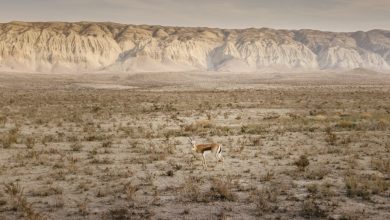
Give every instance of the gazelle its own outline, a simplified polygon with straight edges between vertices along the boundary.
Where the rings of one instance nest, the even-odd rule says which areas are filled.
[[[197,153],[201,153],[202,155],[202,163],[204,168],[208,167],[207,166],[206,159],[205,157],[207,153],[213,153],[218,162],[219,161],[222,161],[223,163],[222,150],[222,144],[215,143],[205,144],[196,144],[189,136],[188,139],[190,143],[192,146],[192,151],[196,152]]]

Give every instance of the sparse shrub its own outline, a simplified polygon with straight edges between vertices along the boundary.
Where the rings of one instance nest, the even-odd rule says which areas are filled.
[[[195,122],[194,122],[191,124],[184,127],[184,131],[189,132],[197,132],[202,131],[206,129],[210,129],[210,128],[214,127],[210,120],[200,120]]]
[[[263,188],[252,191],[250,197],[251,202],[252,202],[256,205],[259,216],[260,215],[264,213],[271,212],[277,210],[278,206],[277,205],[277,199],[279,192],[276,188],[268,186],[264,186]]]
[[[267,171],[267,172],[266,174],[262,176],[260,180],[264,182],[267,182],[272,180],[273,178],[274,180],[275,174],[271,169],[271,171]]]
[[[384,177],[380,177],[376,175],[364,176],[357,176],[356,174],[352,174],[350,175],[345,177],[345,183],[347,194],[347,196],[352,197],[356,196],[361,197],[364,199],[370,199],[371,194],[378,194],[384,192],[389,189],[390,185],[390,182],[387,181],[382,178]]]
[[[128,184],[124,185],[124,191],[127,199],[130,200],[134,200],[135,194],[139,189],[137,186],[134,186],[130,183],[126,183]]]
[[[30,191],[31,196],[41,197],[45,197],[55,195],[59,195],[63,193],[63,189],[59,187],[55,186],[53,186],[45,187],[47,186],[36,189],[31,192]]]
[[[72,151],[78,152],[81,151],[82,147],[83,149],[83,146],[80,142],[76,142],[74,143],[70,146]]]
[[[89,215],[88,214],[88,208],[87,199],[86,199],[83,201],[77,202],[77,204],[78,212],[83,216]]]
[[[309,164],[310,163],[306,155],[301,155],[299,159],[293,163],[296,165],[300,171],[304,171]]]
[[[314,198],[308,198],[310,199],[305,199],[302,204],[302,206],[301,215],[304,217],[311,218],[315,217],[319,218],[323,218],[327,216],[327,211],[323,209],[320,205],[320,201]]]
[[[111,148],[112,146],[112,141],[108,140],[106,142],[105,140],[102,144],[102,147],[105,148]]]
[[[333,145],[335,145],[337,140],[337,138],[336,134],[332,132],[330,128],[327,128],[326,131],[326,136],[325,140],[328,144]]]
[[[0,115],[0,124],[3,128],[5,125],[7,120],[7,116],[3,115]]]
[[[25,215],[27,219],[32,220],[43,220],[47,219],[47,217],[41,213],[34,210],[32,206],[33,205],[29,203],[26,198],[23,194],[23,188],[18,184],[10,183],[4,185],[4,192],[10,197],[11,203],[14,207],[15,208],[20,211]]]
[[[10,148],[12,144],[17,143],[18,138],[18,134],[19,130],[16,128],[14,128],[10,130],[9,129],[8,134],[2,136],[1,139],[1,144],[3,148]]]
[[[230,179],[228,178],[223,179],[225,180],[217,179],[216,178],[212,180],[212,184],[210,190],[207,194],[207,197],[211,199],[212,201],[217,200],[223,200],[234,201],[236,198],[235,194],[232,191],[232,183]]]
[[[114,162],[107,157],[99,158],[98,158],[94,157],[90,162],[92,164],[111,164]]]
[[[171,177],[174,176],[174,171],[172,170],[168,170],[166,173],[166,175]]]
[[[260,146],[261,144],[261,137],[255,137],[251,136],[249,139],[251,145],[254,146]]]
[[[352,129],[356,128],[356,123],[349,121],[344,120],[340,122],[336,125],[336,127],[341,128],[352,130]]]
[[[46,143],[50,143],[58,141],[58,140],[55,136],[51,134],[49,134],[45,135],[42,139],[42,144],[46,145]]]
[[[30,136],[31,137],[27,137],[25,143],[25,144],[28,149],[32,149],[33,148],[35,144],[35,140],[34,138]]]
[[[306,178],[313,180],[322,180],[330,171],[324,167],[323,166],[319,166],[314,168],[306,170],[305,175]]]
[[[8,136],[2,136],[0,142],[1,140],[1,144],[2,148],[3,148],[7,149],[11,147],[12,143],[10,139],[9,140]]]
[[[265,127],[263,126],[265,125],[257,124],[247,124],[249,125],[245,125],[241,126],[241,133],[244,134],[262,134],[266,132],[267,131]]]
[[[60,195],[56,196],[54,198],[54,207],[57,208],[63,208],[65,204],[63,197]]]
[[[307,189],[309,193],[314,194],[315,194],[319,191],[319,187],[318,184],[314,183],[315,184],[310,184],[306,186]]]
[[[390,174],[390,161],[389,159],[379,158],[372,158],[371,161],[371,165],[373,168],[374,169],[379,171],[383,173],[384,174]]]
[[[183,196],[187,199],[194,202],[200,202],[202,201],[204,197],[201,192],[200,187],[201,179],[193,176],[186,179],[184,185],[182,186]]]
[[[115,209],[108,210],[110,211],[102,218],[105,220],[125,220],[129,219],[129,220],[134,218],[134,214],[131,212],[130,212],[128,208],[115,208]]]

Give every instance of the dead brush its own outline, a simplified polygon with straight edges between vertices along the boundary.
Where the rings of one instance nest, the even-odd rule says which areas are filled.
[[[166,139],[163,141],[163,145],[162,147],[164,152],[168,153],[169,154],[174,154],[176,151],[176,144],[172,142],[168,139]]]
[[[308,218],[323,218],[327,216],[327,211],[323,206],[322,208],[321,203],[319,200],[310,197],[310,198],[304,200],[302,204],[301,215],[302,216]]]
[[[260,181],[265,182],[271,181],[271,180],[275,178],[275,174],[274,171],[270,170],[269,169],[265,175],[261,176]]]
[[[375,175],[363,176],[361,175],[359,176],[355,174],[351,174],[347,176],[346,175],[345,180],[344,179],[347,195],[349,197],[354,197],[356,196],[361,197],[364,199],[369,200],[371,195],[375,194],[379,194],[384,192],[388,190],[390,187],[390,182],[386,180],[382,177]]]
[[[252,191],[250,195],[250,201],[256,205],[257,210],[256,210],[259,215],[277,210],[278,206],[277,205],[279,191],[275,188],[271,186],[264,186],[263,188]]]
[[[211,185],[210,190],[207,194],[206,192],[206,197],[212,201],[220,200],[225,201],[234,201],[236,200],[236,196],[233,192],[233,186],[231,178],[227,177],[223,179],[215,178],[213,179]]]
[[[331,132],[333,131],[329,128],[326,129],[326,134],[325,141],[330,145],[336,145],[337,139],[338,139],[336,134],[333,132]]]
[[[381,158],[371,158],[371,166],[372,168],[381,172],[384,174],[389,175],[390,173],[390,161],[389,159]]]
[[[88,200],[86,199],[82,201],[77,201],[76,204],[79,214],[82,214],[80,215],[84,216],[88,215],[89,211],[88,210]]]
[[[2,148],[7,149],[11,147],[12,143],[10,139],[9,140],[8,136],[4,135],[0,137],[0,143]]]
[[[252,136],[250,137],[249,138],[249,142],[251,146],[260,146],[262,145],[261,138],[262,137],[256,136]]]
[[[0,115],[0,126],[5,127],[5,125],[7,120],[7,116],[4,115]]]
[[[134,219],[135,216],[134,215],[127,207],[122,207],[118,208],[115,208],[111,209],[103,216],[102,220],[119,220]]]
[[[214,127],[214,124],[209,120],[201,120],[191,123],[191,124],[184,127],[184,131],[187,132],[200,132],[206,130],[206,129],[210,129]]]
[[[102,144],[102,148],[111,148],[113,143],[112,142],[111,140],[105,140],[107,141],[103,141]]]
[[[36,197],[45,197],[55,195],[62,195],[63,193],[63,189],[57,186],[46,186],[44,187],[43,187],[36,189],[31,192],[30,193],[31,196]]]
[[[129,182],[130,183],[125,184],[123,188],[124,192],[125,195],[127,199],[132,201],[133,200],[135,199],[135,194],[139,189],[139,187],[138,186],[134,186],[133,184]]]
[[[18,142],[18,138],[19,134],[18,135],[19,130],[18,128],[14,128],[10,130],[9,130],[7,134],[2,136],[1,137],[1,142],[2,147],[6,149],[11,147],[11,145],[16,143]]]
[[[83,146],[80,142],[76,142],[74,143],[70,146],[70,147],[72,151],[77,152],[81,151],[83,147]]]
[[[304,171],[306,168],[310,163],[306,155],[301,155],[299,159],[294,162],[294,165],[296,165],[300,171]]]
[[[35,143],[35,138],[34,138],[30,136],[25,139],[25,144],[28,149],[32,149],[34,147]]]
[[[9,184],[4,184],[4,191],[9,197],[11,201],[12,206],[17,210],[21,211],[27,219],[32,220],[43,220],[48,219],[45,215],[33,209],[32,204],[28,202],[26,198],[23,194],[23,188],[17,183],[18,184],[11,183],[7,183]]]
[[[351,121],[345,120],[343,120],[339,122],[336,126],[338,128],[346,129],[351,130],[355,129],[357,126],[357,124]]]
[[[321,180],[327,175],[330,173],[330,170],[323,166],[319,165],[320,166],[310,168],[306,170],[304,175],[307,179],[314,180]]]
[[[204,196],[202,192],[201,191],[200,186],[203,182],[201,178],[199,177],[191,176],[187,178],[186,179],[184,183],[181,188],[182,188],[181,192],[182,190],[183,199],[188,200],[194,202],[200,202],[204,200]]]

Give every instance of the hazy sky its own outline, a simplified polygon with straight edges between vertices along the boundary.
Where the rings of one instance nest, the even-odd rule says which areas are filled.
[[[0,22],[7,22],[15,20],[24,21],[109,21],[132,24],[153,24],[183,26],[203,26],[229,28],[263,27],[293,29],[306,28],[339,31],[349,31],[375,29],[385,29],[390,30],[390,0],[0,0]]]

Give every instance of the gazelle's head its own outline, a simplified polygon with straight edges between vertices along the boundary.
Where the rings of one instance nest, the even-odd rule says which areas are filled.
[[[196,151],[196,146],[195,141],[193,141],[189,136],[188,139],[189,142],[192,146],[192,151]]]

